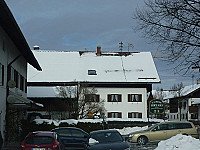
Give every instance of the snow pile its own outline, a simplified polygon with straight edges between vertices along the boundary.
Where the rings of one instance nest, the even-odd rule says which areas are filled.
[[[40,124],[44,123],[51,124],[53,123],[55,126],[59,126],[59,122],[55,121],[56,120],[46,119],[35,119],[34,122],[35,120],[36,124]]]
[[[74,119],[60,120],[43,119],[42,119],[35,119],[34,122],[35,120],[36,124],[41,124],[45,122],[49,124],[55,123],[54,124],[55,126],[59,126],[60,123],[66,123],[70,124],[75,125],[79,122],[92,123],[101,123],[103,122],[103,119],[77,119],[79,120]],[[107,118],[104,120],[105,122],[112,121],[133,121],[137,122],[135,121],[142,122],[148,122],[148,119],[144,119],[132,118],[127,119],[115,118]],[[164,120],[160,119],[149,119],[149,121],[154,122],[161,122]]]
[[[130,133],[137,131],[144,130],[148,128],[148,126],[143,126],[145,127],[126,127],[122,129],[115,129],[122,135],[128,135]]]
[[[90,144],[95,144],[100,142],[92,138],[90,138],[89,141]]]
[[[167,140],[159,142],[158,145],[158,147],[154,150],[200,150],[200,143],[199,139],[196,139],[190,136],[188,136],[179,134],[175,136],[174,136]]]

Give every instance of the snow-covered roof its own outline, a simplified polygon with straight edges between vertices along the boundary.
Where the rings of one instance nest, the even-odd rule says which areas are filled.
[[[134,82],[147,83],[145,82],[152,83],[159,83],[160,81],[152,56],[150,52],[146,52],[130,53],[125,56],[121,56],[117,53],[103,53],[99,56],[96,55],[96,52],[87,52],[81,53],[77,51],[76,52],[70,51],[48,51],[34,50],[33,53],[39,62],[39,63],[43,69],[42,71],[38,71],[29,65],[28,68],[28,82],[72,82],[76,81],[81,82]],[[95,70],[97,75],[88,75],[88,70]]]
[[[196,84],[192,85],[186,86],[181,90],[180,91],[180,95],[178,91],[174,92],[174,93],[169,95],[164,98],[165,99],[169,99],[173,98],[178,97],[186,96],[200,88],[200,84]]]
[[[33,97],[58,97],[58,93],[56,89],[56,87],[28,87],[27,90],[27,97],[30,97],[28,98]],[[30,91],[32,92],[29,92]]]
[[[28,86],[27,89],[27,97],[31,98],[35,97],[34,98],[38,97],[36,98],[49,98],[60,97],[59,92],[59,91],[56,86],[45,87],[37,86]],[[72,93],[71,95],[68,93],[66,93],[68,97],[74,98],[74,96]],[[70,88],[75,88],[74,86],[70,86]],[[67,88],[67,87],[68,86],[64,87]],[[62,95],[61,97],[63,98]]]
[[[200,98],[198,99],[196,99],[196,100],[191,103],[193,104],[200,104]]]

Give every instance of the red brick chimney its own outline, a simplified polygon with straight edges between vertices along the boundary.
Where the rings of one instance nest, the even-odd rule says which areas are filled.
[[[100,56],[101,54],[101,46],[99,44],[97,47],[97,56]]]

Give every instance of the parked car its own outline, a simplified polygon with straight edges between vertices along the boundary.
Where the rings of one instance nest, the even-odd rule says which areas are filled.
[[[60,147],[59,142],[57,140],[57,134],[53,132],[42,131],[38,131],[36,132],[32,132],[27,135],[21,145],[21,149],[24,150],[48,150],[46,149],[51,150],[61,150]]]
[[[93,141],[89,143],[89,150],[130,150],[129,144],[125,142],[122,137],[120,133],[116,130],[101,130],[97,131],[94,131],[90,133],[90,141]]]
[[[68,127],[59,127],[61,128],[56,128],[52,130],[52,131],[57,133],[59,138],[59,141],[62,147],[64,147],[64,149],[79,149],[79,150],[83,149],[83,150],[87,149],[89,142],[89,134],[81,129],[80,128]]]
[[[195,138],[198,138],[198,134],[197,130],[192,122],[162,122],[152,126],[145,130],[134,132],[133,132],[128,135],[129,137],[129,142],[136,142],[141,145],[143,145],[147,143],[148,142],[159,142],[159,141],[168,139],[178,134],[189,135]]]

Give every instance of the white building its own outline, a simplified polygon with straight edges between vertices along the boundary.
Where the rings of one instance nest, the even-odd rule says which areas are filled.
[[[6,127],[7,127],[6,133],[9,134],[8,126],[14,126],[18,124],[9,122],[8,121],[10,116],[12,119],[12,115],[19,117],[20,112],[26,111],[26,109],[32,101],[26,99],[27,95],[26,81],[27,79],[27,62],[35,69],[42,70],[38,63],[31,51],[23,35],[12,14],[6,4],[3,0],[1,0],[0,3],[0,130],[4,138]],[[7,114],[7,120],[6,117],[6,110],[8,113],[14,109],[13,113]]]
[[[193,121],[199,121],[200,119],[200,84],[195,84],[193,85],[187,86],[181,89],[180,91],[174,92],[172,94],[165,97],[166,100],[169,100],[169,105],[170,109],[169,114],[169,120]]]
[[[28,72],[28,97],[31,99],[38,99],[42,100],[42,97],[45,98],[44,92],[41,90],[43,86],[45,91],[50,87],[55,88],[55,86],[74,85],[83,83],[87,83],[90,87],[94,87],[97,91],[96,95],[99,95],[101,99],[105,100],[106,117],[111,118],[121,118],[125,119],[132,118],[138,118],[147,119],[147,93],[152,91],[152,83],[161,83],[152,57],[150,52],[112,52],[108,53],[102,52],[100,47],[97,47],[97,54],[96,52],[50,51],[34,50],[33,52],[35,56],[38,60],[43,70],[42,72],[39,72],[29,65]],[[57,95],[53,93],[54,97]],[[47,95],[47,97],[53,97],[48,95]]]

